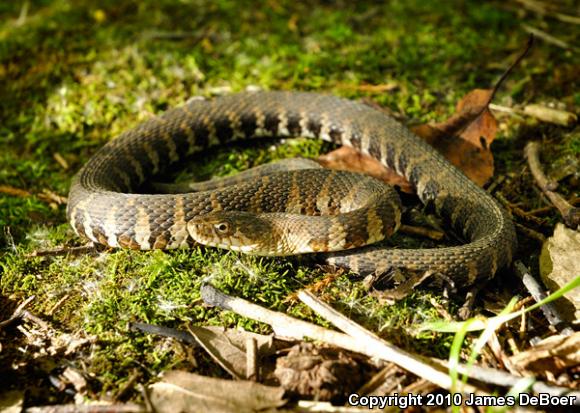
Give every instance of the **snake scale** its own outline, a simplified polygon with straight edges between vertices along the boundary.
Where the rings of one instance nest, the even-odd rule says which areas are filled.
[[[515,229],[509,215],[490,195],[473,183],[434,149],[394,119],[381,111],[360,103],[334,96],[304,92],[247,92],[208,100],[191,100],[183,106],[168,111],[143,123],[112,140],[94,154],[72,180],[67,213],[71,225],[80,236],[108,246],[146,250],[179,248],[194,245],[187,227],[202,215],[225,209],[236,209],[236,204],[251,204],[264,205],[269,202],[288,203],[297,191],[314,191],[318,203],[332,185],[333,174],[322,175],[313,185],[302,182],[302,176],[260,180],[257,184],[245,183],[246,194],[237,186],[222,190],[175,194],[145,194],[135,193],[142,184],[169,165],[212,146],[217,146],[244,139],[264,137],[310,137],[350,146],[378,160],[407,178],[424,204],[433,203],[438,214],[447,219],[454,229],[463,235],[467,243],[459,246],[429,249],[384,249],[380,245],[324,254],[327,263],[348,268],[356,273],[384,272],[392,268],[435,271],[451,277],[460,287],[472,284],[478,279],[492,277],[498,269],[509,265],[516,247]],[[368,212],[361,218],[367,225],[358,236],[369,238],[378,222],[372,222]],[[291,189],[280,192],[265,185],[279,185],[284,180],[292,182]],[[321,228],[319,236],[323,238],[333,232],[330,228]],[[313,251],[325,251],[325,245],[313,245]],[[356,236],[339,242],[344,245],[349,244]],[[342,231],[338,231],[344,237],[350,236]],[[354,194],[343,193],[343,198]]]

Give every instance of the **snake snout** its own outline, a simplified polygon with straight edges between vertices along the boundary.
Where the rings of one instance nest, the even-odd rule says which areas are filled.
[[[220,211],[197,216],[187,223],[187,230],[192,239],[201,244],[209,246],[233,250],[251,254],[264,255],[264,249],[262,242],[268,226],[267,222],[256,215],[248,212],[236,211]]]

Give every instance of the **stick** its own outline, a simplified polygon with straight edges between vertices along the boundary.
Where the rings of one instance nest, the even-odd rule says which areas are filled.
[[[352,338],[344,334],[321,327],[301,320],[295,319],[284,314],[272,311],[259,306],[242,299],[226,295],[209,284],[206,284],[201,287],[201,296],[204,302],[208,304],[232,311],[243,316],[257,320],[270,325],[278,336],[301,340],[306,337],[332,344],[345,349],[356,352],[361,352],[358,343]]]
[[[547,43],[551,44],[564,49],[572,49],[571,45],[568,43],[551,35],[550,34],[539,29],[525,24],[524,23],[523,27],[527,32],[533,35],[542,39]]]
[[[398,231],[411,235],[416,235],[426,237],[436,241],[440,241],[444,237],[444,233],[438,231],[423,227],[412,226],[401,224]]]
[[[221,292],[210,285],[206,284],[201,289],[202,299],[208,304],[233,311],[243,316],[255,319],[268,324],[276,331],[284,331],[285,337],[300,339],[307,337],[324,342],[328,344],[371,357],[376,357],[398,365],[404,369],[412,372],[406,364],[402,366],[386,355],[401,353],[412,359],[414,366],[418,368],[417,375],[431,381],[424,373],[426,365],[430,370],[436,367],[446,366],[447,361],[435,359],[434,360],[410,354],[382,340],[366,330],[347,319],[352,324],[373,337],[373,342],[379,341],[381,345],[371,344],[365,339],[355,338],[348,335],[323,328],[304,321],[295,319],[284,314],[263,308],[240,298],[231,297]],[[468,367],[462,364],[457,364],[458,372],[472,378],[494,385],[510,387],[520,381],[521,377],[497,370],[475,366]],[[568,388],[548,385],[539,381],[534,383],[532,389],[537,392],[545,392],[551,395],[574,395],[578,393],[577,402],[580,403],[580,392],[573,392]],[[439,374],[445,377],[444,382],[450,377],[442,371],[434,370]],[[474,388],[470,386],[462,389],[467,392],[475,392]],[[304,291],[300,291],[299,297],[304,296]],[[386,344],[387,351],[382,351]],[[435,365],[426,364],[431,362]],[[341,318],[345,317],[339,314]]]
[[[524,153],[527,159],[532,174],[540,188],[560,212],[567,226],[573,228],[577,228],[580,223],[580,208],[575,207],[570,204],[559,194],[553,191],[554,184],[548,180],[543,171],[539,159],[539,148],[540,146],[538,142],[529,142],[524,149]]]
[[[321,301],[310,292],[303,290],[298,293],[298,298],[318,314],[355,339],[366,347],[369,352],[380,358],[391,362],[413,373],[434,383],[447,390],[451,390],[453,384],[450,376],[421,361],[413,355],[402,350],[385,341],[366,329],[342,315],[327,304]],[[479,391],[478,390],[469,385],[462,391],[474,393]]]
[[[70,254],[74,255],[78,255],[86,253],[91,252],[96,249],[96,245],[91,242],[85,245],[72,247],[63,246],[51,249],[43,250],[36,250],[26,255],[27,258],[46,256],[57,256]]]
[[[526,9],[543,16],[552,17],[563,22],[574,24],[580,24],[580,18],[575,16],[562,13],[549,11],[545,5],[538,1],[532,0],[515,0],[519,3]]]
[[[99,405],[89,405],[67,404],[62,404],[60,405],[54,405],[29,407],[24,410],[25,413],[138,413],[147,411],[144,406],[136,404],[121,404]]]
[[[500,370],[475,365],[469,366],[462,364],[458,364],[457,369],[458,373],[467,375],[472,379],[499,386],[506,387],[512,387],[517,384],[523,378]],[[569,388],[558,386],[553,386],[537,380],[530,388],[536,393],[547,393],[553,396],[567,395],[575,397],[575,404],[580,406],[580,391],[574,391]],[[448,361],[434,358],[429,359],[441,367],[448,368]]]
[[[246,341],[246,380],[259,381],[258,372],[258,355],[257,340],[253,337],[249,337]]]
[[[522,233],[529,238],[537,241],[541,244],[542,244],[546,241],[546,237],[541,233],[537,231],[531,229],[523,225],[516,222],[514,222],[514,224],[517,230]]]
[[[131,331],[138,330],[150,334],[159,335],[165,337],[169,337],[177,339],[195,347],[199,346],[199,345],[193,336],[188,332],[183,331],[167,327],[150,324],[146,323],[136,322],[132,322],[128,324]]]
[[[537,303],[547,297],[547,295],[541,286],[519,259],[514,265],[516,273],[530,294]],[[558,309],[554,305],[553,303],[547,303],[541,307],[542,312],[550,324],[556,328],[562,335],[571,335],[573,331],[564,320],[559,313]]]
[[[24,310],[27,305],[32,301],[34,300],[35,296],[33,296],[35,295],[31,296],[25,300],[17,307],[9,318],[0,322],[0,330],[18,320],[22,318],[25,310]]]

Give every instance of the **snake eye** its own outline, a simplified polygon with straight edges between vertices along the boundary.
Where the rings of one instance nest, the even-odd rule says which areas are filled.
[[[221,222],[214,225],[215,229],[220,233],[227,233],[229,230],[229,224],[225,222]]]

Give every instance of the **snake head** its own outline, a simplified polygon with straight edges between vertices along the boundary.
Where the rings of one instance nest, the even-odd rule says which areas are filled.
[[[197,242],[203,245],[233,250],[251,254],[262,255],[269,255],[264,249],[264,242],[269,239],[272,232],[271,224],[266,220],[261,218],[255,214],[239,211],[217,211],[195,217],[187,223],[187,229],[190,236]]]

